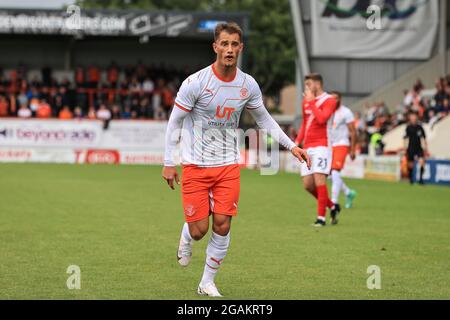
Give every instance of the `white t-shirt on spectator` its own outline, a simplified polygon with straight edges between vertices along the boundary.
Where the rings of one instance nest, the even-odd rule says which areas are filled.
[[[96,114],[97,118],[101,120],[107,120],[111,119],[111,114],[110,110],[106,109],[102,110],[98,110]]]
[[[153,94],[152,98],[152,102],[153,110],[158,110],[161,105],[161,97],[159,93],[154,93],[156,94]]]
[[[148,79],[143,82],[143,91],[146,92],[153,92],[154,88],[154,83],[150,80]]]
[[[20,109],[19,109],[18,113],[18,117],[23,118],[30,118],[32,115],[32,111],[28,108],[22,108]]]

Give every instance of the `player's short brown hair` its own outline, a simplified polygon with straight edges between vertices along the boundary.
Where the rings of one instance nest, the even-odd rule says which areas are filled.
[[[229,34],[233,34],[237,33],[239,36],[241,42],[242,42],[243,32],[241,28],[237,23],[233,22],[228,22],[224,23],[220,23],[216,25],[214,33],[214,41],[216,41],[219,37],[221,33],[221,32],[225,31]]]
[[[330,94],[332,95],[336,95],[340,100],[342,98],[342,94],[338,91],[331,91]]]
[[[304,81],[308,80],[319,81],[322,85],[323,83],[323,76],[322,78],[321,74],[317,73],[312,73],[307,75],[306,75],[304,79],[306,80]]]

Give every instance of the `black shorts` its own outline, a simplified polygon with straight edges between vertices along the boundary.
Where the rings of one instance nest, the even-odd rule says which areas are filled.
[[[407,153],[407,157],[408,161],[413,161],[417,159],[418,158],[422,158],[424,157],[424,153],[423,150],[419,149],[415,149],[417,150],[408,150]]]

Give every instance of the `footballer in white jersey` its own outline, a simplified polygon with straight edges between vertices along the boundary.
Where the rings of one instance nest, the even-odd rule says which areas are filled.
[[[221,79],[213,64],[188,77],[182,84],[178,92],[174,105],[188,113],[183,122],[183,129],[181,139],[181,164],[192,164],[205,167],[214,167],[235,164],[239,162],[239,148],[237,130],[240,117],[244,108],[251,109],[264,108],[261,91],[254,78],[237,68],[235,73],[229,80]]]
[[[211,213],[213,225],[206,252],[206,259],[202,278],[197,290],[199,294],[215,297],[221,296],[214,282],[215,276],[226,255],[230,241],[230,233],[231,217],[237,214],[240,184],[238,137],[236,131],[241,113],[246,108],[262,129],[270,130],[271,134],[301,162],[305,161],[310,167],[310,160],[306,152],[287,137],[265,108],[259,86],[253,78],[237,68],[237,59],[243,48],[241,27],[234,23],[220,23],[215,27],[213,48],[217,56],[213,64],[191,75],[183,82],[175,100],[175,104],[169,119],[166,132],[164,166],[162,175],[170,187],[174,190],[174,181],[179,184],[179,176],[173,159],[173,155],[181,130],[182,198],[185,220],[182,230],[177,255],[179,264],[186,267],[191,259],[194,240],[201,240],[208,231]]]
[[[341,95],[338,91],[331,94],[336,98],[337,104],[337,108],[335,112],[331,131],[332,153],[331,177],[332,181],[332,202],[339,206],[339,195],[341,190],[343,191],[346,197],[345,206],[347,208],[351,208],[357,192],[349,188],[342,179],[341,175],[341,171],[344,167],[347,156],[350,155],[351,160],[355,160],[356,133],[354,116],[352,111],[341,103]],[[338,219],[334,218],[332,223],[336,224]]]

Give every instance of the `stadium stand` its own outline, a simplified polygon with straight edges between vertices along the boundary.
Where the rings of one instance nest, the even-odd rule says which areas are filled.
[[[94,65],[86,67],[78,66],[75,70],[69,71],[54,70],[44,65],[41,70],[32,70],[28,71],[23,64],[14,69],[4,70],[0,68],[0,117],[38,117],[42,118],[53,117],[67,118],[79,117],[96,118],[95,114],[102,105],[111,112],[111,118],[118,119],[128,118],[137,119],[141,118],[150,119],[166,119],[169,111],[172,106],[177,89],[181,82],[189,73],[188,69],[180,70],[171,67],[167,67],[162,64],[146,65],[140,62],[134,65],[119,66],[112,61],[108,68],[102,70]]]

